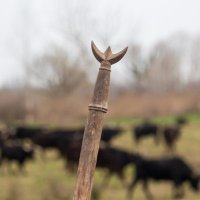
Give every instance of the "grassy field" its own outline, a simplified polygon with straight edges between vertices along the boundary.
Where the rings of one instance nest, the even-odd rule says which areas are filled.
[[[41,154],[38,150],[34,161],[29,161],[26,166],[26,174],[21,174],[17,172],[17,166],[13,163],[13,171],[16,173],[10,173],[5,163],[0,169],[0,200],[67,200],[72,199],[72,196],[76,179],[76,174],[65,170],[63,161],[57,157],[56,151],[49,151],[45,157],[45,159],[42,159]],[[200,149],[199,145],[200,141],[200,114],[189,114],[186,116],[189,121],[187,125],[184,126],[181,138],[178,142],[176,149],[176,153],[184,158],[196,171],[200,173],[200,159],[199,155]],[[126,127],[126,132],[115,139],[113,141],[112,145],[130,151],[137,151],[147,156],[163,156],[168,154],[163,144],[156,146],[152,138],[144,139],[139,146],[135,146],[130,130],[131,126],[135,124],[140,123],[141,119],[131,118],[118,118],[113,120],[112,122]],[[119,200],[126,199],[126,190],[116,176],[112,176],[108,187],[103,189],[101,187],[101,183],[106,172],[102,170],[97,170],[95,174],[94,185],[94,200],[108,200],[112,199]],[[162,182],[159,183],[155,182],[150,182],[150,189],[155,198],[159,200],[167,200],[171,199],[172,189],[171,184]],[[187,184],[185,186],[185,200],[200,200],[200,193],[193,193]],[[134,192],[133,199],[140,200],[146,199],[140,184],[139,183]],[[152,119],[159,124],[170,124],[174,122],[174,117],[168,116]],[[127,183],[131,181],[134,168],[130,165],[126,170]]]

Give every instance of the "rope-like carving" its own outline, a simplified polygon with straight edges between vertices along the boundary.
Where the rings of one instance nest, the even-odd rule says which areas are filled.
[[[100,105],[89,104],[91,105],[88,106],[89,110],[93,110],[100,111],[104,113],[107,113],[108,109],[107,108]]]
[[[112,70],[109,68],[101,66],[99,69],[100,70],[105,70],[110,72]]]

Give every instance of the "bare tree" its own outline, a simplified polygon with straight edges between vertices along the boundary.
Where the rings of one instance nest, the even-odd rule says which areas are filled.
[[[134,75],[136,82],[139,86],[140,90],[142,88],[146,90],[155,91],[163,91],[163,92],[171,90],[178,89],[182,83],[182,79],[180,71],[181,59],[179,48],[173,46],[174,41],[170,39],[163,42],[157,43],[151,51],[149,55],[145,57],[141,54],[139,48],[133,46],[132,51],[131,58],[129,58],[131,65],[131,69]]]
[[[77,91],[81,88],[83,90],[89,86],[89,82],[88,79],[87,74],[84,69],[80,68],[82,67],[78,65],[77,64],[72,62],[68,57],[67,59],[66,53],[62,48],[58,47],[54,47],[53,50],[35,58],[32,62],[29,67],[29,72],[31,77],[32,84],[38,87],[38,86],[48,90],[49,91],[54,94],[69,94],[73,93]]]
[[[115,2],[115,7],[110,5],[110,3],[105,1],[97,6],[95,2],[91,0],[87,0],[83,2],[77,1],[73,1],[73,3],[64,0],[59,2],[59,10],[57,14],[58,24],[58,28],[63,39],[63,44],[68,44],[63,47],[66,49],[70,56],[72,56],[79,66],[81,57],[81,63],[85,66],[94,66],[95,62],[91,55],[90,48],[90,43],[92,39],[103,49],[107,48],[108,44],[113,46],[113,51],[117,47],[116,51],[121,48],[124,44],[128,45],[132,39],[130,38],[130,34],[134,35],[136,29],[135,26],[136,26],[134,22],[129,27],[129,31],[126,30],[125,22],[127,22],[126,16],[122,12],[121,7],[124,2]],[[87,72],[89,73],[91,81],[95,81],[93,75],[97,73],[97,69],[93,67],[87,68]],[[119,82],[118,78],[117,76],[116,83]],[[66,8],[68,8],[68,12],[66,12]],[[120,6],[116,6],[118,3]],[[116,77],[114,73],[113,77]]]
[[[200,37],[196,38],[195,38],[192,44],[190,56],[191,58],[191,68],[189,76],[190,82],[193,82],[200,81]]]
[[[179,69],[180,61],[179,57],[178,52],[167,45],[167,43],[160,43],[155,47],[150,56],[149,61],[146,68],[143,79],[144,79],[144,84],[149,87],[153,87],[151,89],[161,90],[164,91],[177,89],[180,85],[181,81],[180,73]]]

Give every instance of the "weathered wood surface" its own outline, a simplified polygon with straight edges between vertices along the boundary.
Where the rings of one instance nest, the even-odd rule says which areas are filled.
[[[126,48],[117,54],[113,54],[109,46],[104,53],[98,50],[98,49],[92,41],[91,45],[93,53],[95,57],[101,64],[99,70],[98,76],[96,82],[93,95],[91,102],[89,106],[89,111],[88,118],[84,133],[78,169],[76,186],[75,188],[73,200],[90,200],[92,188],[93,180],[96,164],[97,156],[99,148],[100,140],[103,126],[103,122],[104,116],[107,111],[107,106],[109,89],[110,79],[111,65],[119,61],[125,54],[128,48]]]

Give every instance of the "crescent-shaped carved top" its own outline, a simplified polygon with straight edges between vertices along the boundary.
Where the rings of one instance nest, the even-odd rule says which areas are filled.
[[[115,54],[113,54],[111,49],[109,46],[103,54],[99,49],[98,49],[93,41],[92,40],[91,45],[92,51],[96,59],[101,63],[103,61],[107,61],[111,64],[114,64],[122,59],[125,54],[126,54],[128,47],[125,48],[121,51]]]

